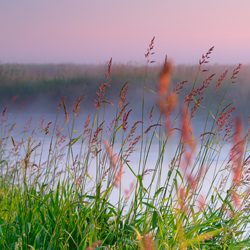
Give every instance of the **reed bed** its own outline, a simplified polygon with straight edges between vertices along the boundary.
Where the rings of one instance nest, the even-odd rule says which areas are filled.
[[[51,113],[59,103],[63,96],[67,96],[66,101],[69,106],[79,97],[79,93],[86,94],[85,103],[91,103],[96,97],[96,92],[101,82],[105,82],[105,71],[108,65],[76,65],[72,64],[52,65],[32,65],[0,64],[0,85],[1,89],[0,96],[0,104],[4,107],[9,104],[9,101],[16,95],[20,96],[13,105],[18,108],[22,101],[26,100],[33,105],[26,105],[25,113],[30,112]],[[130,87],[127,101],[133,101],[134,106],[141,106],[142,100],[141,87],[145,77],[145,66],[135,64],[116,64],[115,61],[112,65],[112,86],[107,92],[107,97],[110,102],[117,103],[120,91],[124,83],[129,80]],[[241,72],[237,79],[237,84],[232,84],[227,93],[227,99],[237,99],[237,113],[243,113],[246,118],[248,114],[245,108],[248,104],[250,96],[249,80],[250,76],[250,65],[242,65]],[[184,80],[188,80],[192,81],[196,77],[197,69],[197,65],[175,65],[175,69],[171,77],[172,85],[175,87]],[[162,66],[160,63],[151,63],[147,69],[147,76],[146,87],[156,92],[156,85]],[[225,65],[207,64],[205,68],[214,73],[218,76],[227,70],[231,73],[238,65]],[[179,96],[179,99],[184,99],[191,90],[191,84],[185,84],[182,91]],[[214,88],[207,88],[205,99],[203,101],[203,105],[208,106],[210,103],[210,99],[206,98],[213,95]],[[151,95],[146,95],[147,100],[145,109],[151,109],[151,103],[155,102]],[[208,76],[208,72],[198,75],[197,81],[202,82]],[[210,108],[216,113],[216,108],[219,104],[215,98],[214,105]],[[227,85],[223,84],[217,94],[223,93]],[[231,77],[229,73],[225,78],[225,82],[229,81]],[[211,84],[216,84],[216,78],[212,79]],[[137,99],[137,104],[134,103]],[[133,106],[133,113],[135,111]]]
[[[86,96],[82,94],[70,107],[66,102],[67,98],[63,97],[59,103],[54,121],[45,122],[43,115],[37,122],[37,126],[32,126],[32,118],[28,121],[21,133],[16,123],[19,114],[12,111],[16,96],[11,100],[10,104],[3,109],[1,121],[0,154],[0,249],[142,249],[146,250],[161,249],[246,249],[250,248],[249,217],[249,137],[250,129],[245,124],[242,117],[234,115],[236,108],[233,102],[228,102],[227,95],[231,85],[235,85],[240,74],[241,65],[217,75],[213,74],[207,65],[214,47],[201,57],[194,79],[185,79],[174,86],[171,79],[174,69],[172,63],[166,59],[162,67],[154,89],[147,88],[147,75],[153,62],[154,37],[145,55],[144,81],[141,92],[142,100],[141,109],[135,121],[131,117],[134,111],[133,103],[128,103],[129,82],[125,82],[119,93],[117,105],[108,100],[107,93],[112,86],[112,58],[108,63],[107,71],[104,75],[105,80],[97,90],[93,104],[95,111],[91,114],[85,114],[84,121],[81,114],[85,112],[84,108]],[[151,110],[145,108],[148,103],[147,94],[152,95]],[[193,125],[199,119],[199,130],[194,132]],[[209,98],[210,102],[208,106],[204,105],[204,98]],[[190,91],[183,95],[187,85]],[[229,151],[222,154],[224,148]]]

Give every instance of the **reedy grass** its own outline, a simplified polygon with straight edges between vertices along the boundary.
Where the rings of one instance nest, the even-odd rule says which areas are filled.
[[[240,67],[236,68],[219,101],[216,88],[225,80],[219,77],[217,86],[211,86],[210,79],[217,76],[207,74],[203,67],[212,52],[211,48],[200,61],[192,87],[185,100],[178,101],[180,108],[176,107],[178,93],[184,90],[183,86],[190,83],[183,82],[173,90],[170,79],[171,73],[170,64],[166,59],[156,92],[151,90],[156,97],[160,113],[159,118],[154,118],[153,109],[148,115],[144,107],[148,64],[147,60],[143,89],[142,118],[129,124],[131,115],[130,105],[126,100],[129,82],[125,83],[120,93],[117,107],[110,124],[106,125],[107,104],[112,104],[107,100],[106,91],[110,83],[112,60],[110,60],[106,77],[106,83],[101,85],[95,103],[97,113],[87,116],[85,122],[81,121],[83,130],[78,132],[75,126],[79,119],[80,106],[84,105],[84,95],[72,104],[73,118],[64,97],[59,105],[55,121],[45,124],[41,117],[38,126],[30,131],[28,125],[20,138],[14,134],[16,117],[9,123],[10,116],[4,110],[1,123],[0,159],[1,169],[0,192],[0,245],[2,249],[188,249],[240,249],[249,248],[249,179],[248,158],[249,128],[243,136],[240,118],[236,119],[238,125],[233,129],[234,121],[228,116],[234,113],[228,111],[230,107],[227,103],[226,94],[237,75]],[[202,109],[207,113],[202,134],[197,136],[192,130],[193,115],[197,109]],[[202,98],[207,88],[214,88],[214,93],[207,111],[202,105]],[[228,145],[227,139],[234,143],[229,156],[221,164],[221,154],[223,147]],[[166,162],[171,138],[176,138],[176,148],[171,161]],[[214,167],[214,174],[205,194],[202,185],[208,185],[206,173]],[[123,175],[124,169],[132,175],[129,185],[125,185]],[[148,163],[157,144],[158,152],[153,166]],[[134,153],[139,150],[139,158],[137,162],[129,161]],[[214,114],[211,108],[215,99],[219,104]],[[62,123],[59,118],[60,112],[64,112],[65,119]],[[200,85],[199,77],[204,75],[205,79]],[[153,39],[149,48],[149,54],[153,48]],[[146,174],[151,178],[145,183]],[[118,198],[114,195],[118,189]]]

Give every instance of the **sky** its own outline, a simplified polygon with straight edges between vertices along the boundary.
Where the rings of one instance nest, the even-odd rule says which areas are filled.
[[[151,40],[155,35],[154,54],[150,59],[159,63],[163,62],[166,55],[173,60],[175,64],[193,64],[198,63],[199,59],[210,47],[215,46],[209,62],[224,64],[250,64],[250,0],[130,0],[73,0],[0,0],[0,63],[83,63],[98,64],[107,62],[112,57],[114,63],[144,63],[146,50]]]

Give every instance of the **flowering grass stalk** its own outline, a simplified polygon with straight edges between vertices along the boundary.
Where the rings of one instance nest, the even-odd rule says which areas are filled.
[[[73,104],[71,111],[64,96],[58,105],[55,121],[45,122],[44,116],[39,119],[36,126],[32,125],[33,119],[29,120],[22,131],[17,132],[16,117],[11,121],[10,109],[17,96],[13,98],[8,108],[4,106],[1,121],[0,156],[0,249],[142,249],[146,250],[161,249],[246,249],[250,248],[249,219],[250,172],[249,165],[249,128],[244,132],[242,119],[234,115],[236,107],[227,100],[227,92],[231,85],[236,83],[241,64],[234,71],[218,102],[218,95],[230,71],[225,71],[218,79],[204,67],[213,51],[213,47],[200,59],[197,72],[189,92],[185,92],[189,83],[186,79],[174,87],[171,78],[175,68],[166,58],[155,91],[149,91],[157,100],[150,111],[145,108],[146,98],[145,94],[147,73],[154,44],[153,37],[146,55],[147,61],[143,86],[142,114],[134,114],[135,110],[127,98],[131,86],[126,81],[120,92],[115,111],[107,98],[106,89],[110,85],[112,58],[109,62],[106,75],[106,83],[102,84],[94,102],[96,109],[93,114],[86,114],[83,107],[85,95],[81,95]],[[209,97],[212,103],[206,107],[204,103],[207,91],[211,91],[213,87],[214,95]],[[198,120],[203,127],[197,133],[195,125]],[[212,108],[216,100],[218,105],[215,113]],[[207,113],[200,118],[198,113]],[[107,115],[112,113],[113,117],[108,119]],[[227,151],[227,156],[223,151],[225,147]],[[133,114],[138,118],[133,120]]]

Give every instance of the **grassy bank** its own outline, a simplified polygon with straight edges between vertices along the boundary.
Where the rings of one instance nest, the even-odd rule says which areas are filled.
[[[65,98],[59,100],[55,120],[45,124],[43,116],[31,130],[29,120],[20,136],[15,133],[18,126],[16,116],[8,110],[14,107],[15,99],[3,111],[1,120],[0,161],[1,166],[0,193],[0,245],[2,249],[167,249],[246,249],[250,247],[249,220],[249,158],[248,147],[250,130],[243,127],[242,118],[235,115],[235,104],[231,102],[231,95],[235,90],[240,75],[241,65],[216,75],[211,71],[220,69],[206,67],[212,48],[201,58],[198,66],[189,68],[185,65],[184,76],[191,74],[191,79],[177,79],[173,74],[172,64],[166,60],[163,66],[149,67],[153,54],[154,39],[152,40],[146,55],[147,62],[145,68],[133,68],[129,69],[118,66],[121,85],[115,86],[114,81],[112,59],[108,65],[103,78],[95,80],[103,82],[98,89],[91,104],[96,108],[83,122],[80,118],[81,112],[85,112],[84,105],[90,105],[85,95],[79,97],[72,105],[68,105]],[[141,95],[136,122],[130,119],[136,104],[128,102],[131,85],[123,80],[130,71],[136,80],[137,72],[143,78],[140,90],[136,95]],[[193,131],[192,124],[199,111],[202,115],[202,133],[197,136]],[[221,158],[223,147],[231,144],[231,148],[223,161]],[[111,122],[106,123],[107,111],[110,117],[110,108],[113,108]],[[46,88],[42,78],[36,83],[39,88]],[[171,149],[174,153],[169,162],[165,161]],[[108,92],[117,93],[117,97],[110,100]],[[75,78],[73,76],[65,77],[65,84]],[[80,131],[75,129],[78,122],[82,124]],[[61,122],[59,118],[63,112],[65,120]],[[136,152],[139,156],[134,160],[130,160]],[[213,173],[212,179],[207,176],[209,171]],[[124,174],[129,174],[129,179],[124,180]],[[6,86],[11,85],[6,77]],[[51,77],[51,82],[56,82],[55,77]],[[153,157],[154,164],[148,164]],[[177,142],[173,146],[172,137]],[[94,67],[93,75],[97,75]],[[111,90],[119,87],[119,91]]]

